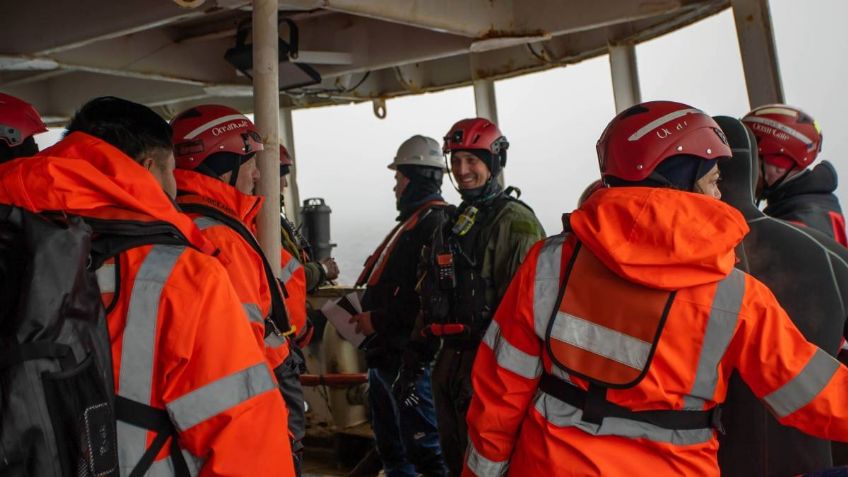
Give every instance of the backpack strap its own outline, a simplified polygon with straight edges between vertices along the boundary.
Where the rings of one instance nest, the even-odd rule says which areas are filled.
[[[164,222],[143,223],[139,222],[85,218],[85,222],[93,229],[94,235],[92,240],[91,259],[89,266],[90,270],[97,270],[107,260],[133,248],[152,244],[191,246],[191,244],[179,230],[171,224]]]
[[[156,457],[167,441],[168,437],[171,437],[170,455],[174,466],[175,477],[190,477],[188,466],[178,444],[177,432],[173,425],[167,412],[118,395],[115,395],[115,412],[117,420],[125,422],[134,426],[156,432],[156,436],[139,461],[134,467],[129,477],[143,477],[151,467]]]
[[[272,268],[260,245],[254,236],[241,221],[232,217],[213,207],[207,205],[191,203],[193,204],[181,204],[180,208],[187,213],[194,213],[214,219],[229,227],[235,231],[254,249],[261,259],[270,290],[272,304],[270,325],[274,333],[278,331],[285,336],[293,332],[285,305],[283,294],[287,295],[284,284],[275,278]],[[274,285],[279,284],[279,288]],[[266,330],[266,335],[270,330]]]

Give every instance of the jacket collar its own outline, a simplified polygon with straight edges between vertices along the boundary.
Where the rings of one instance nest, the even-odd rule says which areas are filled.
[[[81,132],[73,132],[55,145],[30,158],[23,158],[0,165],[0,203],[12,204],[34,212],[60,211],[84,217],[108,220],[130,220],[142,222],[165,222],[177,228],[192,245],[209,254],[215,248],[206,240],[188,217],[180,213],[155,179],[150,173],[118,149],[99,139]]]
[[[178,190],[177,204],[198,203],[212,207],[240,221],[247,226],[252,229],[265,197],[243,194],[234,187],[215,178],[191,170],[179,169],[174,171]]]

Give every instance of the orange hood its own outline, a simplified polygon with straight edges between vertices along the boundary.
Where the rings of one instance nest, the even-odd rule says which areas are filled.
[[[734,267],[736,260],[734,248],[750,230],[739,211],[718,200],[702,195],[661,188],[621,187],[600,190],[570,216],[571,227],[575,234],[606,266],[625,279],[654,288],[672,290],[715,282],[725,277]]]
[[[245,224],[251,231],[255,232],[256,218],[264,201],[264,197],[244,194],[234,187],[220,180],[190,170],[178,169],[174,171],[178,192],[177,203],[182,204],[197,203],[213,207]]]
[[[55,145],[32,157],[13,161],[0,165],[0,203],[12,204],[34,212],[61,211],[84,217],[111,220],[129,220],[145,222],[165,222],[174,226],[198,249],[208,252],[215,250],[188,217],[178,212],[174,205],[151,174],[116,148],[101,140],[80,132],[74,132]]]

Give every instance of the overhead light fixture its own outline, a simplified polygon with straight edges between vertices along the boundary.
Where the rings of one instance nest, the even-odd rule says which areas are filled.
[[[309,65],[304,63],[295,63],[291,61],[298,57],[298,30],[294,22],[288,19],[282,19],[289,27],[289,41],[278,38],[279,60],[278,84],[281,91],[317,84],[321,82],[321,75]],[[224,59],[249,79],[253,80],[253,44],[245,42],[252,28],[245,22],[238,28],[236,36],[236,45],[225,52]]]

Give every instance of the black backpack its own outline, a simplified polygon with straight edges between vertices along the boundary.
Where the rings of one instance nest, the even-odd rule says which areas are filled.
[[[119,475],[116,434],[116,418],[158,432],[156,442],[130,475],[142,475],[149,467],[167,437],[176,434],[165,412],[115,395],[112,368],[111,348],[104,309],[95,271],[107,259],[133,247],[154,243],[187,245],[185,238],[170,224],[143,224],[104,222],[59,214],[34,214],[17,207],[0,204],[0,476],[73,477]],[[177,475],[187,475],[188,471],[173,438],[172,454],[178,454]]]

